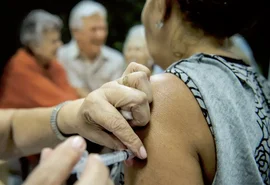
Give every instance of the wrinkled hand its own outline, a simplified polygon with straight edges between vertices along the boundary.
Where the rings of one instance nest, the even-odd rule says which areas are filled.
[[[148,68],[135,63],[131,63],[126,70],[121,78],[115,81],[107,83],[98,89],[89,94],[85,99],[72,102],[63,107],[59,114],[65,115],[69,114],[71,115],[64,120],[65,126],[60,126],[60,129],[65,133],[73,133],[75,132],[95,143],[114,149],[123,149],[126,147],[132,150],[136,156],[142,159],[146,158],[147,154],[141,140],[140,140],[131,127],[132,126],[145,126],[150,120],[150,109],[149,105],[152,101],[152,94],[151,85],[149,79],[151,74]],[[126,120],[119,112],[121,110],[131,113],[133,119],[128,122]],[[79,110],[76,118],[72,118],[72,113],[77,110]]]
[[[61,144],[57,146],[54,150],[47,148],[42,150],[40,164],[36,168],[30,175],[25,182],[24,185],[37,185],[41,184],[52,185],[59,185],[63,184],[70,174],[75,165],[79,160],[82,154],[86,147],[86,144],[83,138],[78,136],[74,137],[71,137]],[[79,180],[75,185],[87,185],[91,184],[100,185],[113,185],[113,183],[109,177],[109,171],[107,167],[102,163],[98,155],[90,155],[85,169]]]

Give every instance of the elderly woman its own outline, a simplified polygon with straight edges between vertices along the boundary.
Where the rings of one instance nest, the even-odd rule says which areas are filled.
[[[64,69],[56,60],[56,56],[57,50],[62,43],[61,38],[61,34],[62,22],[60,18],[43,10],[34,10],[29,13],[23,21],[20,32],[20,40],[23,47],[18,50],[15,55],[11,58],[4,71],[1,81],[1,85],[0,108],[24,108],[47,107],[53,106],[65,101],[79,98],[76,92],[69,84]],[[21,160],[24,169],[22,172],[24,178],[27,174],[29,169],[30,169],[38,163],[38,156],[32,156]]]
[[[23,47],[19,49],[9,62],[5,69],[1,83],[1,89],[0,108],[23,108],[44,107],[53,106],[61,102],[78,98],[78,97],[75,91],[69,84],[64,70],[60,64],[55,60],[56,58],[57,49],[61,46],[61,34],[62,22],[59,17],[53,15],[43,10],[34,10],[28,14],[22,23],[20,35],[20,40]]]
[[[150,69],[152,73],[152,75],[157,74],[164,72],[162,68],[155,64],[148,51],[145,35],[145,29],[143,25],[136,25],[129,30],[127,37],[125,41],[123,51],[126,63],[128,64],[131,62],[136,62],[140,64],[144,65]]]
[[[254,71],[252,67],[248,66],[238,57],[224,48],[224,42],[233,35],[250,26],[260,14],[262,9],[265,5],[263,0],[256,1],[236,0],[147,0],[144,7],[142,18],[146,31],[146,35],[149,51],[155,62],[165,68],[167,73],[153,76],[152,80],[153,90],[153,107],[151,121],[148,128],[136,132],[141,136],[148,152],[148,162],[133,161],[133,167],[127,169],[125,182],[129,185],[163,185],[168,184],[173,185],[186,184],[190,185],[209,184],[227,185],[236,184],[254,184],[259,185],[270,184],[270,148],[269,144],[270,138],[270,103],[270,89],[265,79]]]

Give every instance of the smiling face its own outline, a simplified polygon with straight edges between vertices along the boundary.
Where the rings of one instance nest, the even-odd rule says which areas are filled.
[[[105,17],[100,15],[101,14],[95,14],[90,16],[82,18],[82,27],[79,29],[74,29],[73,32],[74,37],[76,40],[79,48],[82,54],[86,55],[89,59],[94,59],[100,54],[102,46],[103,46],[106,41],[108,33],[107,22]]]

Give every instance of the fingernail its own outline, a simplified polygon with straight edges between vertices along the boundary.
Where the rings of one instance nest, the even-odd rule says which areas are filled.
[[[144,146],[140,147],[140,154],[142,158],[142,159],[146,159],[147,158],[147,154],[146,150]]]
[[[75,150],[84,151],[85,149],[85,141],[79,136],[77,136],[73,138],[72,142],[72,146]]]

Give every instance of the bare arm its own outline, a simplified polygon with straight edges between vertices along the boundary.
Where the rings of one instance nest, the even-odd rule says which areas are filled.
[[[0,126],[0,158],[8,159],[7,158],[23,156],[40,152],[42,148],[47,147],[52,147],[58,144],[59,140],[57,139],[50,126],[50,116],[53,108],[38,108],[36,109],[12,110],[0,110],[1,123]]]
[[[129,185],[149,185],[147,184],[164,185],[166,184],[173,185],[187,184],[192,185],[207,184],[212,182],[215,172],[215,153],[214,142],[212,136],[199,106],[194,97],[184,83],[174,76],[170,74],[161,74],[163,75],[154,76],[151,80],[153,88],[153,106],[150,125],[146,128],[137,132],[145,145],[148,153],[148,158],[146,163],[137,161],[134,162],[133,166],[125,169],[125,182]]]

